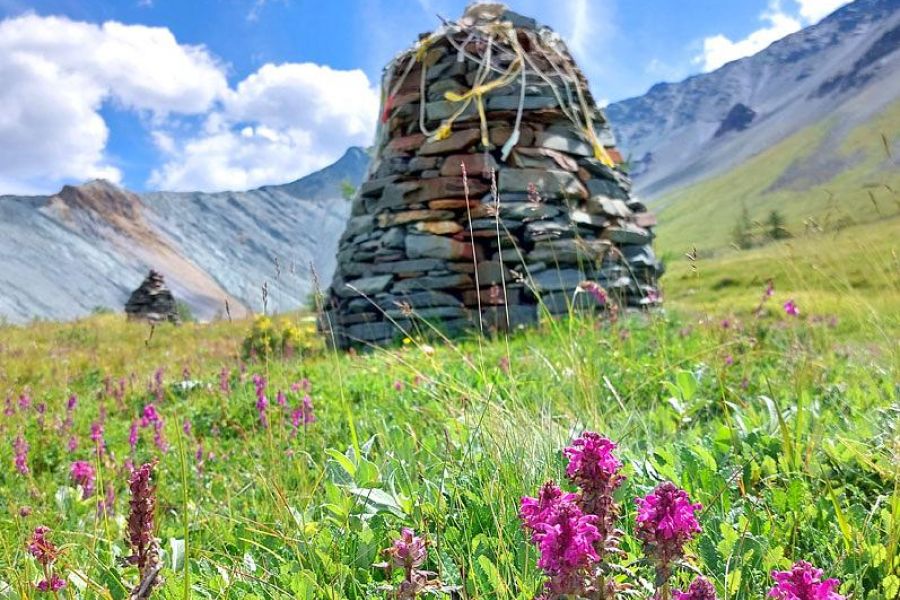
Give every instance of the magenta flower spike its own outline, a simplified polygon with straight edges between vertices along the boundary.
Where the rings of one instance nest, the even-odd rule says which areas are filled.
[[[779,600],[843,600],[843,596],[833,591],[841,584],[838,580],[833,578],[822,580],[823,571],[804,561],[798,561],[792,567],[790,571],[773,571],[772,576],[776,583],[769,592],[769,597]]]
[[[658,588],[666,586],[671,572],[672,563],[683,556],[685,546],[701,529],[695,515],[703,506],[698,503],[691,503],[687,493],[670,482],[663,482],[652,492],[643,498],[636,498],[638,508],[635,534],[643,543],[645,555],[656,564]]]
[[[673,593],[673,600],[717,600],[715,589],[711,582],[701,576],[697,576],[692,582],[686,592],[675,590]]]
[[[93,493],[96,475],[94,467],[90,462],[80,460],[73,462],[70,468],[70,477],[73,483],[82,487],[84,499],[88,497]]]

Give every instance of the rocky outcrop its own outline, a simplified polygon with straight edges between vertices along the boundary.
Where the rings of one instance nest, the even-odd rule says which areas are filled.
[[[496,3],[472,5],[459,22],[449,23],[396,58],[384,71],[382,109],[373,162],[351,208],[351,217],[340,241],[337,269],[330,288],[321,326],[338,347],[387,343],[411,329],[433,325],[450,332],[472,329],[507,329],[536,321],[541,306],[551,314],[567,313],[570,307],[601,310],[608,303],[640,307],[657,303],[656,280],[661,268],[651,249],[653,218],[632,194],[611,131],[564,43],[549,29]]]
[[[125,305],[125,311],[129,319],[145,320],[154,323],[168,322],[178,324],[180,320],[176,302],[172,293],[166,286],[163,275],[156,271],[151,269],[149,273],[138,288],[133,292]]]

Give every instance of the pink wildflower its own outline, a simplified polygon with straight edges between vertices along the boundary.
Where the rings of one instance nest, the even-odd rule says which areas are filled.
[[[79,460],[72,463],[70,470],[70,476],[74,484],[82,487],[84,498],[90,497],[94,489],[95,479],[95,470],[92,464],[86,461]]]
[[[395,380],[393,386],[396,391],[401,391],[404,389],[405,385],[403,381],[398,379],[399,380]]]
[[[807,562],[798,560],[792,567],[790,571],[773,571],[772,576],[776,583],[769,592],[769,596],[778,600],[843,600],[843,596],[833,590],[841,584],[837,579],[832,579],[821,580],[823,572]]]
[[[95,422],[91,424],[91,429],[90,438],[94,443],[97,447],[101,449],[105,447],[104,437],[103,439],[104,431],[103,424],[100,422]]]
[[[427,554],[425,543],[423,539],[415,535],[414,531],[408,527],[401,530],[401,537],[395,540],[388,552],[395,567],[403,569],[408,572],[424,564]]]
[[[611,544],[619,511],[613,497],[614,492],[625,479],[620,473],[622,464],[612,452],[617,448],[615,443],[595,432],[585,432],[563,451],[569,462],[565,473],[572,482],[581,488],[580,505],[584,512],[597,517],[596,525],[600,534],[600,541],[597,545],[601,555]]]
[[[23,436],[18,435],[13,442],[14,456],[14,465],[21,475],[27,475],[30,471],[27,463],[28,459],[29,445]]]
[[[577,595],[586,591],[589,567],[600,558],[594,547],[601,536],[596,526],[597,516],[584,514],[577,503],[578,495],[563,492],[552,482],[547,482],[542,487],[537,498],[521,498],[520,518],[531,534],[531,540],[539,548],[538,566],[550,577],[545,587],[552,598],[568,594]]]
[[[281,389],[277,392],[276,399],[276,403],[280,406],[284,407],[285,406],[287,401],[284,393]]]
[[[190,436],[192,431],[192,425],[191,421],[187,418],[184,418],[183,421],[182,429],[183,433],[187,436]]]
[[[687,493],[670,482],[663,482],[654,491],[643,498],[636,499],[638,507],[636,535],[644,544],[645,553],[656,561],[659,567],[667,569],[672,560],[679,558],[683,555],[683,548],[701,529],[694,513],[702,508],[701,504],[691,503]]]
[[[785,313],[789,316],[797,317],[800,313],[799,307],[792,298],[783,304]]]
[[[47,534],[51,531],[48,527],[42,525],[35,528],[28,544],[29,553],[43,566],[49,566],[57,557],[59,552],[53,543],[46,539]]]
[[[50,529],[45,526],[38,526],[34,530],[31,538],[27,546],[29,551],[32,555],[43,568],[45,579],[36,584],[36,588],[42,592],[55,592],[64,587],[65,582],[56,575],[53,571],[53,565],[60,553],[59,549],[49,540],[47,539]]]
[[[136,451],[136,447],[138,440],[138,433],[139,421],[134,419],[130,428],[128,441],[132,452]]]
[[[593,298],[598,305],[605,306],[609,301],[608,295],[605,289],[595,282],[591,281],[583,281],[577,286],[577,291],[586,292]]]
[[[714,586],[704,577],[698,575],[692,582],[686,592],[675,590],[673,593],[673,600],[716,600],[717,597]]]
[[[146,427],[151,424],[155,424],[161,420],[160,416],[154,404],[151,403],[145,406],[142,412],[141,421],[141,426]]]
[[[305,426],[316,421],[316,418],[313,411],[313,405],[310,396],[305,395],[302,400],[300,405],[292,411],[291,416],[292,425],[295,429],[294,435],[300,427]]]
[[[549,514],[559,502],[573,502],[576,498],[576,494],[563,492],[553,481],[547,481],[540,489],[537,498],[525,497],[521,498],[520,510],[519,515],[525,527],[533,532],[539,524],[544,523],[548,518]]]
[[[56,592],[66,586],[65,581],[60,578],[55,574],[51,574],[49,580],[45,579],[36,584],[36,589],[41,592]]]

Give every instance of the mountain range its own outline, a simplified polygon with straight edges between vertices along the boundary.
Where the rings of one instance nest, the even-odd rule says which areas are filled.
[[[900,98],[900,0],[858,0],[843,7],[816,24],[778,40],[759,53],[729,63],[712,72],[694,76],[678,83],[658,83],[642,96],[610,104],[606,111],[620,144],[629,155],[636,189],[649,199],[660,198],[679,188],[721,174],[781,142],[792,134],[827,119],[833,121],[834,128],[813,159],[819,164],[796,165],[797,169],[806,168],[809,178],[840,170],[831,151],[855,127],[872,119]]]
[[[67,186],[53,196],[0,196],[0,315],[15,323],[35,318],[72,319],[98,309],[121,310],[131,291],[140,284],[151,266],[163,273],[176,298],[186,303],[199,320],[224,315],[226,300],[232,317],[251,311],[284,311],[304,304],[313,286],[312,268],[327,280],[334,269],[338,238],[349,215],[349,203],[340,195],[343,182],[360,185],[370,159],[363,149],[352,147],[331,166],[290,183],[241,192],[161,192],[135,194],[100,179],[78,186]],[[264,307],[263,286],[267,288]]]
[[[851,218],[884,217],[882,198],[889,196],[898,207],[900,127],[900,0],[857,0],[810,27],[783,38],[757,54],[677,83],[657,83],[645,95],[608,105],[606,112],[628,161],[635,188],[660,215],[660,240],[666,250],[700,242],[711,246],[727,244],[727,232],[742,207],[783,210],[797,222],[836,205]],[[312,265],[324,286],[334,270],[337,242],[350,211],[341,194],[343,181],[357,186],[365,176],[369,158],[363,149],[353,147],[333,165],[293,182],[243,192],[134,194],[102,180],[68,187],[51,196],[0,196],[0,318],[19,323],[35,318],[72,319],[102,307],[119,310],[151,266],[163,272],[174,294],[201,320],[223,315],[226,303],[232,316],[263,310],[280,311],[302,306],[313,286]]]

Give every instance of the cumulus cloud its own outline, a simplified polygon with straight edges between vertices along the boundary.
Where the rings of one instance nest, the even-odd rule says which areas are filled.
[[[149,184],[170,189],[239,189],[297,178],[336,159],[350,144],[371,144],[379,96],[362,71],[342,71],[310,63],[266,64],[231,88],[226,78],[226,67],[203,47],[180,44],[169,29],[108,22],[101,25],[30,14],[0,21],[0,124],[0,194],[51,192],[64,181],[101,177],[119,182],[122,174],[105,151],[110,133],[100,110],[106,105],[140,114],[163,163],[152,172]]]
[[[109,131],[99,112],[104,102],[111,101],[123,107],[162,116],[172,112],[195,113],[206,111],[228,90],[223,70],[203,47],[179,45],[169,30],[110,22],[100,25],[29,14],[0,21],[0,107],[0,178],[6,186],[1,192],[31,191],[43,181],[43,188],[65,178],[105,177],[117,182],[121,175],[104,154]]]
[[[799,6],[800,16],[808,23],[815,23],[844,5],[849,3],[852,0],[795,0]]]
[[[703,51],[696,61],[700,63],[704,71],[712,71],[727,63],[737,59],[752,55],[764,49],[772,43],[784,37],[801,29],[802,25],[799,20],[783,12],[777,2],[773,2],[767,11],[762,14],[761,18],[767,25],[751,33],[747,37],[740,40],[734,41],[721,34],[705,38],[703,42]]]
[[[289,180],[325,166],[337,158],[351,145],[371,144],[378,106],[378,93],[361,70],[343,71],[312,63],[288,63],[279,65],[267,64],[241,82],[226,95],[219,109],[210,114],[201,133],[176,148],[168,147],[169,158],[163,166],[153,172],[150,181],[152,186],[174,190],[201,189],[207,190],[242,189]]]
[[[804,26],[814,24],[838,8],[852,0],[790,0],[796,3],[796,12],[790,12],[784,9],[780,0],[771,0],[767,9],[759,16],[764,25],[741,40],[733,40],[722,34],[706,37],[703,41],[703,51],[695,58],[694,63],[701,65],[703,71],[712,71],[731,61],[755,54],[780,39],[799,30]]]

